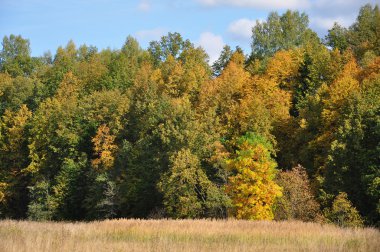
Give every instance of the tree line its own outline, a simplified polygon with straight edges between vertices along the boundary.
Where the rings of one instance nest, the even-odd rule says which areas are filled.
[[[15,35],[4,36],[0,58],[0,217],[39,220],[88,220],[125,217],[144,218],[232,218],[258,220],[281,220],[294,219],[334,223],[345,226],[379,225],[380,214],[380,14],[378,6],[365,5],[360,10],[355,22],[347,29],[335,23],[323,40],[309,27],[308,15],[290,10],[282,14],[270,13],[266,21],[257,23],[252,29],[252,52],[246,55],[241,48],[225,46],[218,60],[210,67],[207,53],[177,33],[169,33],[157,41],[153,41],[145,51],[134,38],[129,36],[120,50],[105,49],[100,51],[95,47],[84,45],[78,47],[71,41],[64,47],[59,47],[54,56],[49,52],[40,57],[31,57],[29,40]]]

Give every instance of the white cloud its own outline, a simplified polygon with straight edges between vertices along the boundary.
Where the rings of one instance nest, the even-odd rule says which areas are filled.
[[[327,30],[332,28],[334,22],[337,22],[344,27],[348,27],[354,23],[357,16],[361,7],[368,3],[372,4],[374,6],[379,0],[314,0],[310,8],[306,11],[309,15],[310,23],[312,28],[318,32],[318,34],[322,35],[326,34]]]
[[[146,0],[141,0],[137,7],[138,9],[139,10],[144,12],[148,12],[151,8],[151,7],[150,3]]]
[[[225,44],[222,37],[218,35],[216,35],[210,32],[204,32],[200,34],[200,37],[196,43],[196,45],[201,46],[208,54],[210,58],[209,62],[211,64],[216,61],[219,57],[220,53],[222,50]]]
[[[148,30],[142,30],[135,33],[136,38],[145,41],[157,40],[159,39],[166,33],[166,29],[159,27],[157,28],[156,28]]]
[[[256,20],[246,19],[248,18],[243,18],[238,20],[237,20],[230,23],[227,29],[228,33],[230,33],[234,38],[243,40],[250,39],[252,34],[252,27],[256,25]]]
[[[256,8],[273,10],[282,9],[302,9],[310,7],[310,0],[195,0],[199,3],[204,6],[212,7],[217,6],[230,6],[241,7]]]
[[[354,10],[354,11],[358,11],[359,7],[364,5],[368,2],[371,2],[371,0],[314,0],[312,4],[314,8],[324,9],[328,9],[332,12],[338,13],[342,11],[342,9],[347,9],[351,11]]]
[[[312,16],[310,19],[311,25],[316,27],[319,28],[323,29],[327,31],[327,30],[332,28],[334,23],[336,22],[344,27],[346,27],[350,26],[353,22],[355,18],[356,17],[346,16],[341,16],[330,18],[318,16]]]

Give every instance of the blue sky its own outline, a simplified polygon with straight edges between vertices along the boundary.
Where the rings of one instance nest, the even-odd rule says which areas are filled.
[[[304,11],[309,15],[310,25],[320,36],[324,36],[335,20],[345,26],[349,26],[355,19],[361,6],[367,3],[375,4],[378,0],[266,0],[262,1],[256,0],[134,0],[64,0],[0,0],[0,37],[12,34],[21,35],[31,41],[32,56],[39,56],[49,50],[54,54],[58,46],[65,45],[71,38],[78,46],[84,44],[93,45],[101,49],[109,47],[113,49],[120,49],[128,34],[136,37],[143,48],[147,48],[149,41],[157,40],[168,32],[179,32],[185,38],[202,47],[209,53],[211,62],[216,59],[223,45],[227,44],[233,47],[239,44],[248,54],[250,50],[250,31],[256,20],[265,20],[270,11],[284,12],[288,9]]]

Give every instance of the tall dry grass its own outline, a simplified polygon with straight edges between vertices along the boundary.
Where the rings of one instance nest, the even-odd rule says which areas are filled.
[[[227,220],[134,220],[120,219],[86,223],[81,222],[77,223],[49,222],[42,223],[26,221],[16,221],[6,220],[0,222],[0,251],[10,251],[14,252],[31,251],[87,251],[91,252],[102,251],[213,251],[340,251],[380,251],[380,234],[378,230],[369,228],[363,229],[344,229],[329,225],[322,225],[313,223],[291,222],[262,222]]]

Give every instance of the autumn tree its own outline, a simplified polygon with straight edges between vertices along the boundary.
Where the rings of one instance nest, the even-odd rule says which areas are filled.
[[[226,189],[231,198],[233,207],[231,210],[231,214],[238,219],[263,220],[270,220],[274,218],[273,211],[273,206],[276,199],[282,195],[280,186],[274,181],[276,174],[276,162],[270,157],[273,149],[269,142],[264,138],[258,135],[252,133],[248,133],[239,139],[235,158],[226,161],[233,174],[229,179]]]
[[[206,52],[177,33],[170,33],[151,43],[147,50],[142,49],[136,39],[129,36],[120,49],[99,49],[85,44],[78,47],[71,41],[58,49],[54,55],[49,52],[40,57],[31,57],[29,41],[19,36],[5,36],[0,54],[0,218],[27,218],[39,220],[89,220],[120,217],[226,218],[230,216],[248,219],[298,219],[315,222],[319,204],[330,221],[336,223],[359,220],[356,214],[361,214],[366,225],[379,225],[379,88],[380,60],[378,48],[379,10],[377,6],[366,5],[361,8],[357,20],[347,28],[334,24],[323,43],[310,28],[307,15],[296,11],[287,11],[283,14],[271,13],[265,21],[256,23],[252,31],[252,53],[248,60],[240,48],[225,47],[217,61],[211,66]],[[276,161],[283,170],[276,179]],[[300,163],[306,169],[291,169]]]
[[[283,171],[278,174],[276,181],[283,189],[283,196],[276,202],[275,213],[275,219],[281,220],[285,220],[294,219],[305,221],[316,221],[319,217],[320,207],[313,194],[309,179],[305,169],[301,166],[298,166],[289,171]]]
[[[363,221],[359,213],[356,209],[348,199],[346,193],[342,192],[337,195],[332,204],[331,209],[326,209],[325,214],[327,218],[330,222],[342,227],[363,227]]]
[[[32,112],[23,104],[18,111],[14,111],[6,110],[0,121],[0,180],[1,186],[0,190],[2,197],[0,204],[2,217],[21,218],[25,216],[27,201],[27,187],[30,182],[28,176],[27,176],[21,172],[28,165],[27,128],[28,122],[32,116]]]
[[[220,121],[220,127],[219,131],[228,139],[235,138],[248,131],[255,131],[268,136],[270,128],[269,112],[265,105],[264,101],[256,96],[253,90],[253,82],[249,73],[244,70],[244,55],[236,52],[232,57],[229,63],[218,78],[211,80],[203,85],[200,94],[200,104],[199,106],[201,110],[213,110]]]
[[[92,165],[95,169],[100,170],[105,170],[109,169],[113,166],[114,162],[114,152],[116,151],[117,147],[115,143],[115,136],[110,135],[110,130],[107,126],[103,124],[98,129],[96,135],[92,140],[92,142],[94,145],[94,151],[95,157],[92,161]]]

